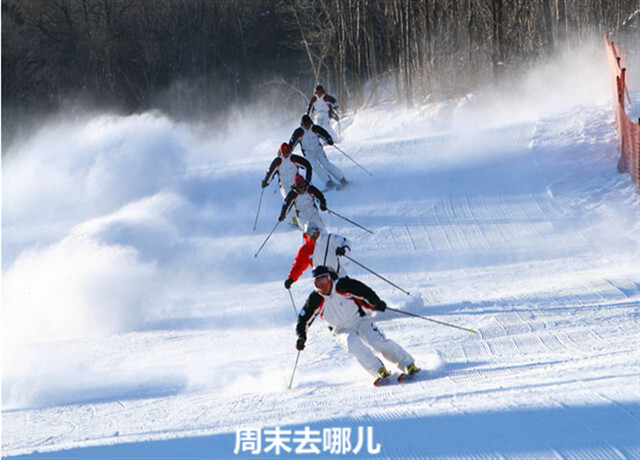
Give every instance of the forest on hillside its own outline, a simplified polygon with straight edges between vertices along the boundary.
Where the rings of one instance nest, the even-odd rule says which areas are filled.
[[[2,0],[2,125],[5,138],[34,116],[78,105],[117,109],[128,113],[156,108],[178,118],[220,115],[229,107],[260,100],[303,107],[315,84],[321,83],[346,107],[357,108],[375,96],[375,83],[384,81],[407,106],[422,102],[427,96],[461,94],[490,82],[500,81],[507,72],[537,63],[572,45],[578,39],[595,34],[637,32],[639,17],[638,0]]]

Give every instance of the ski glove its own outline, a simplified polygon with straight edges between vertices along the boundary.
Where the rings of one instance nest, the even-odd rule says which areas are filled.
[[[327,211],[327,207],[326,203],[321,203],[320,206],[320,210],[323,211]]]
[[[291,286],[294,282],[294,280],[290,278],[289,278],[284,281],[284,285],[286,289],[290,289]]]
[[[269,184],[269,183],[265,178],[261,183],[262,188],[266,188]]]
[[[304,350],[306,341],[306,336],[302,336],[302,335],[298,337],[296,344],[296,348],[299,352],[300,351]]]
[[[383,312],[386,310],[387,306],[385,302],[381,300],[373,306],[373,310]]]
[[[285,219],[285,215],[280,215],[278,218],[279,221],[281,222]]]
[[[343,247],[338,247],[335,252],[337,256],[343,256],[345,255],[347,250],[350,250],[349,246],[341,246]]]
[[[332,138],[329,138],[327,141],[328,145],[330,145],[330,146],[334,144],[334,142]]]

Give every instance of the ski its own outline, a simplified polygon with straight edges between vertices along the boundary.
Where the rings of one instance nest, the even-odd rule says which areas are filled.
[[[397,378],[398,383],[402,383],[410,381],[416,377],[416,375],[421,371],[418,369],[419,370],[411,374],[409,373],[400,373]]]
[[[409,373],[400,373],[394,378],[392,374],[388,377],[379,377],[373,382],[374,386],[379,387],[384,386],[395,383],[406,383],[412,381],[418,374],[420,371],[418,368],[418,371],[411,374]]]
[[[373,383],[375,387],[385,386],[393,382],[391,374],[387,377],[380,377],[376,379]]]

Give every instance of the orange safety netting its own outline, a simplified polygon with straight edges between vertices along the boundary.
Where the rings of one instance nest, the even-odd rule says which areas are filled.
[[[627,115],[625,108],[625,97],[628,104],[631,103],[625,79],[626,71],[624,60],[626,60],[626,55],[621,55],[620,46],[610,41],[608,35],[605,35],[605,47],[607,51],[613,96],[615,115],[615,121],[618,138],[618,148],[621,155],[618,165],[618,170],[620,173],[629,172],[632,179],[640,188],[640,120],[636,123],[632,122]]]

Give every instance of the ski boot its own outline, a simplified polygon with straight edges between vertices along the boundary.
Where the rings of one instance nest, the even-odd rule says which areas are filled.
[[[389,383],[391,377],[391,373],[383,366],[378,370],[378,377],[374,382],[374,386],[381,386],[386,384]]]
[[[397,378],[398,382],[402,382],[410,380],[421,370],[415,366],[415,363],[412,363],[407,366],[406,367],[404,372],[400,374]]]
[[[347,178],[342,178],[340,181],[339,185],[337,185],[336,189],[339,190],[341,190],[348,185],[349,185],[350,182],[345,179]]]
[[[324,192],[326,192],[335,188],[336,188],[336,184],[331,180],[330,180],[326,183]]]

